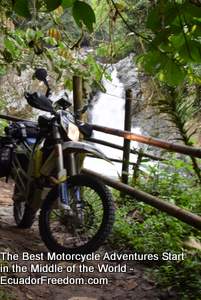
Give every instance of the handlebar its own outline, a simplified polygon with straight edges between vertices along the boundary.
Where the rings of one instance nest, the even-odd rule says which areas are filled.
[[[27,100],[28,104],[29,104],[33,107],[49,112],[55,115],[56,115],[56,111],[54,109],[52,105],[52,101],[47,97],[37,92],[32,93],[25,92],[25,94],[24,95]],[[72,114],[74,117],[77,125],[80,131],[84,136],[89,137],[92,135],[92,126],[91,126],[80,121],[79,120],[80,116],[84,113],[85,113],[89,106],[87,105],[84,106],[84,107],[73,114]]]

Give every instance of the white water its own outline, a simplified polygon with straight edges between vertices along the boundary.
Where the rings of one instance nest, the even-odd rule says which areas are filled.
[[[125,93],[123,84],[119,80],[117,76],[117,72],[115,67],[111,74],[112,82],[104,80],[104,85],[107,93],[100,93],[99,97],[92,110],[92,123],[95,124],[113,128],[118,129],[124,129],[124,121],[125,99]],[[84,166],[94,171],[100,172],[101,174],[108,175],[112,177],[116,177],[121,174],[121,170],[122,166],[120,163],[115,163],[111,164],[100,159],[90,158],[86,158]],[[104,146],[95,144],[108,158],[122,159],[123,152],[119,150]],[[96,138],[116,144],[123,145],[123,139],[118,137],[100,132],[95,131],[94,136]],[[132,132],[140,133],[140,128],[132,128]],[[130,156],[130,161],[136,162],[135,154]],[[137,147],[138,143],[132,142],[130,147]]]

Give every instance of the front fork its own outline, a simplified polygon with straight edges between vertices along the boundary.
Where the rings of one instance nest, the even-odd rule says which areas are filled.
[[[71,176],[76,174],[76,167],[74,155],[73,153],[69,154],[67,158],[67,170],[64,166],[64,157],[63,152],[61,135],[59,131],[59,125],[56,120],[53,127],[53,136],[56,143],[55,144],[55,152],[57,159],[57,179],[59,191],[59,202],[60,206],[66,209],[70,210],[68,190],[66,182],[67,180],[67,176]],[[76,205],[79,206],[81,202],[80,192],[79,189],[76,189],[76,193],[73,194],[76,198]]]

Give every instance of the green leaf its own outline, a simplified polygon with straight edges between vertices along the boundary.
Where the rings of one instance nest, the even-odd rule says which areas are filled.
[[[174,3],[170,3],[169,1],[166,1],[164,8],[164,22],[166,26],[172,25],[170,26],[174,25],[172,24],[176,25],[178,21],[177,18],[178,20],[178,13],[176,9],[175,10],[175,6]]]
[[[170,40],[172,44],[175,48],[179,48],[183,45],[185,44],[185,40],[184,35],[185,34],[181,33],[177,35],[172,35],[170,38]]]
[[[172,86],[176,86],[180,84],[184,79],[186,75],[186,74],[182,67],[181,67],[172,60],[170,59],[166,62],[165,68],[161,69],[158,75],[159,80],[166,82],[168,85]]]
[[[5,50],[3,51],[6,51],[5,54],[6,52],[9,57],[9,53],[8,55],[9,52],[10,54],[12,57],[12,58],[16,58],[20,55],[20,51],[19,50],[16,46],[16,43],[14,39],[9,38],[5,38],[4,41]]]
[[[14,42],[8,38],[7,37],[4,41],[4,44],[7,50],[12,54],[16,51],[15,50]]]
[[[152,29],[153,31],[158,29],[159,28],[160,28],[161,23],[160,16],[159,18],[160,14],[158,6],[157,8],[152,9],[149,13],[147,21],[147,24],[146,24],[148,28]]]
[[[150,10],[147,20],[147,27],[153,30],[154,31],[161,31],[162,27],[163,27],[162,24],[169,26],[174,22],[176,17],[177,17],[177,12],[173,3],[169,3],[169,1],[166,1],[165,5],[164,3],[159,4],[154,8]]]
[[[45,3],[48,11],[52,11],[54,10],[62,4],[62,0],[45,0]]]
[[[5,66],[0,66],[0,76],[2,76],[6,75],[7,71]]]
[[[62,0],[62,5],[64,8],[68,8],[73,6],[73,5],[76,0]]]
[[[14,37],[14,38],[16,42],[18,47],[21,48],[25,47],[25,41],[23,37],[16,31],[16,33]]]
[[[97,22],[96,21],[96,18],[93,10],[91,7],[91,6],[84,2],[80,1],[76,1],[73,6],[73,16],[75,20],[79,27],[82,27],[82,23],[84,23],[87,28],[89,32],[93,32],[93,23]]]
[[[29,42],[35,39],[36,35],[36,33],[33,29],[29,28],[28,28],[25,34],[26,34],[26,41]]]
[[[193,41],[192,40],[189,44],[191,55],[191,56],[193,60],[196,64],[199,63],[201,63],[201,43],[199,42]]]
[[[137,62],[141,64],[144,68],[146,72],[155,74],[154,73],[156,72],[165,65],[166,61],[166,56],[160,52],[156,50],[155,51],[147,52],[147,53],[143,55],[138,57]]]
[[[65,88],[69,90],[70,91],[72,91],[73,90],[72,79],[66,79],[64,82],[64,84]]]
[[[56,42],[55,38],[50,37],[46,37],[42,40],[46,41],[44,42],[48,44],[46,45],[56,46],[57,44],[57,40]]]
[[[201,63],[201,45],[200,43],[195,41],[187,40],[187,42],[188,44],[185,43],[181,48],[179,52],[180,57],[186,61],[186,62],[191,63],[198,64],[196,63]]]
[[[15,2],[14,0],[13,10],[19,15],[23,17],[28,18],[30,17],[29,5],[29,1],[27,0],[16,0]]]
[[[199,9],[196,5],[189,3],[184,3],[181,7],[181,13],[185,15],[185,16],[189,16],[188,15],[192,17],[190,18],[195,17],[200,18],[201,14],[200,7]]]

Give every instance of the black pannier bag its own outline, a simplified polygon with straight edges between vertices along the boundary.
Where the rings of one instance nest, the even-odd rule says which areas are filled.
[[[34,123],[30,121],[22,121],[24,122],[18,121],[20,122],[14,122],[7,127],[5,128],[5,132],[7,135],[17,139],[36,138],[38,137],[39,131],[39,127]]]
[[[10,173],[11,169],[12,160],[13,146],[11,139],[7,137],[0,137],[0,177],[8,177]]]

